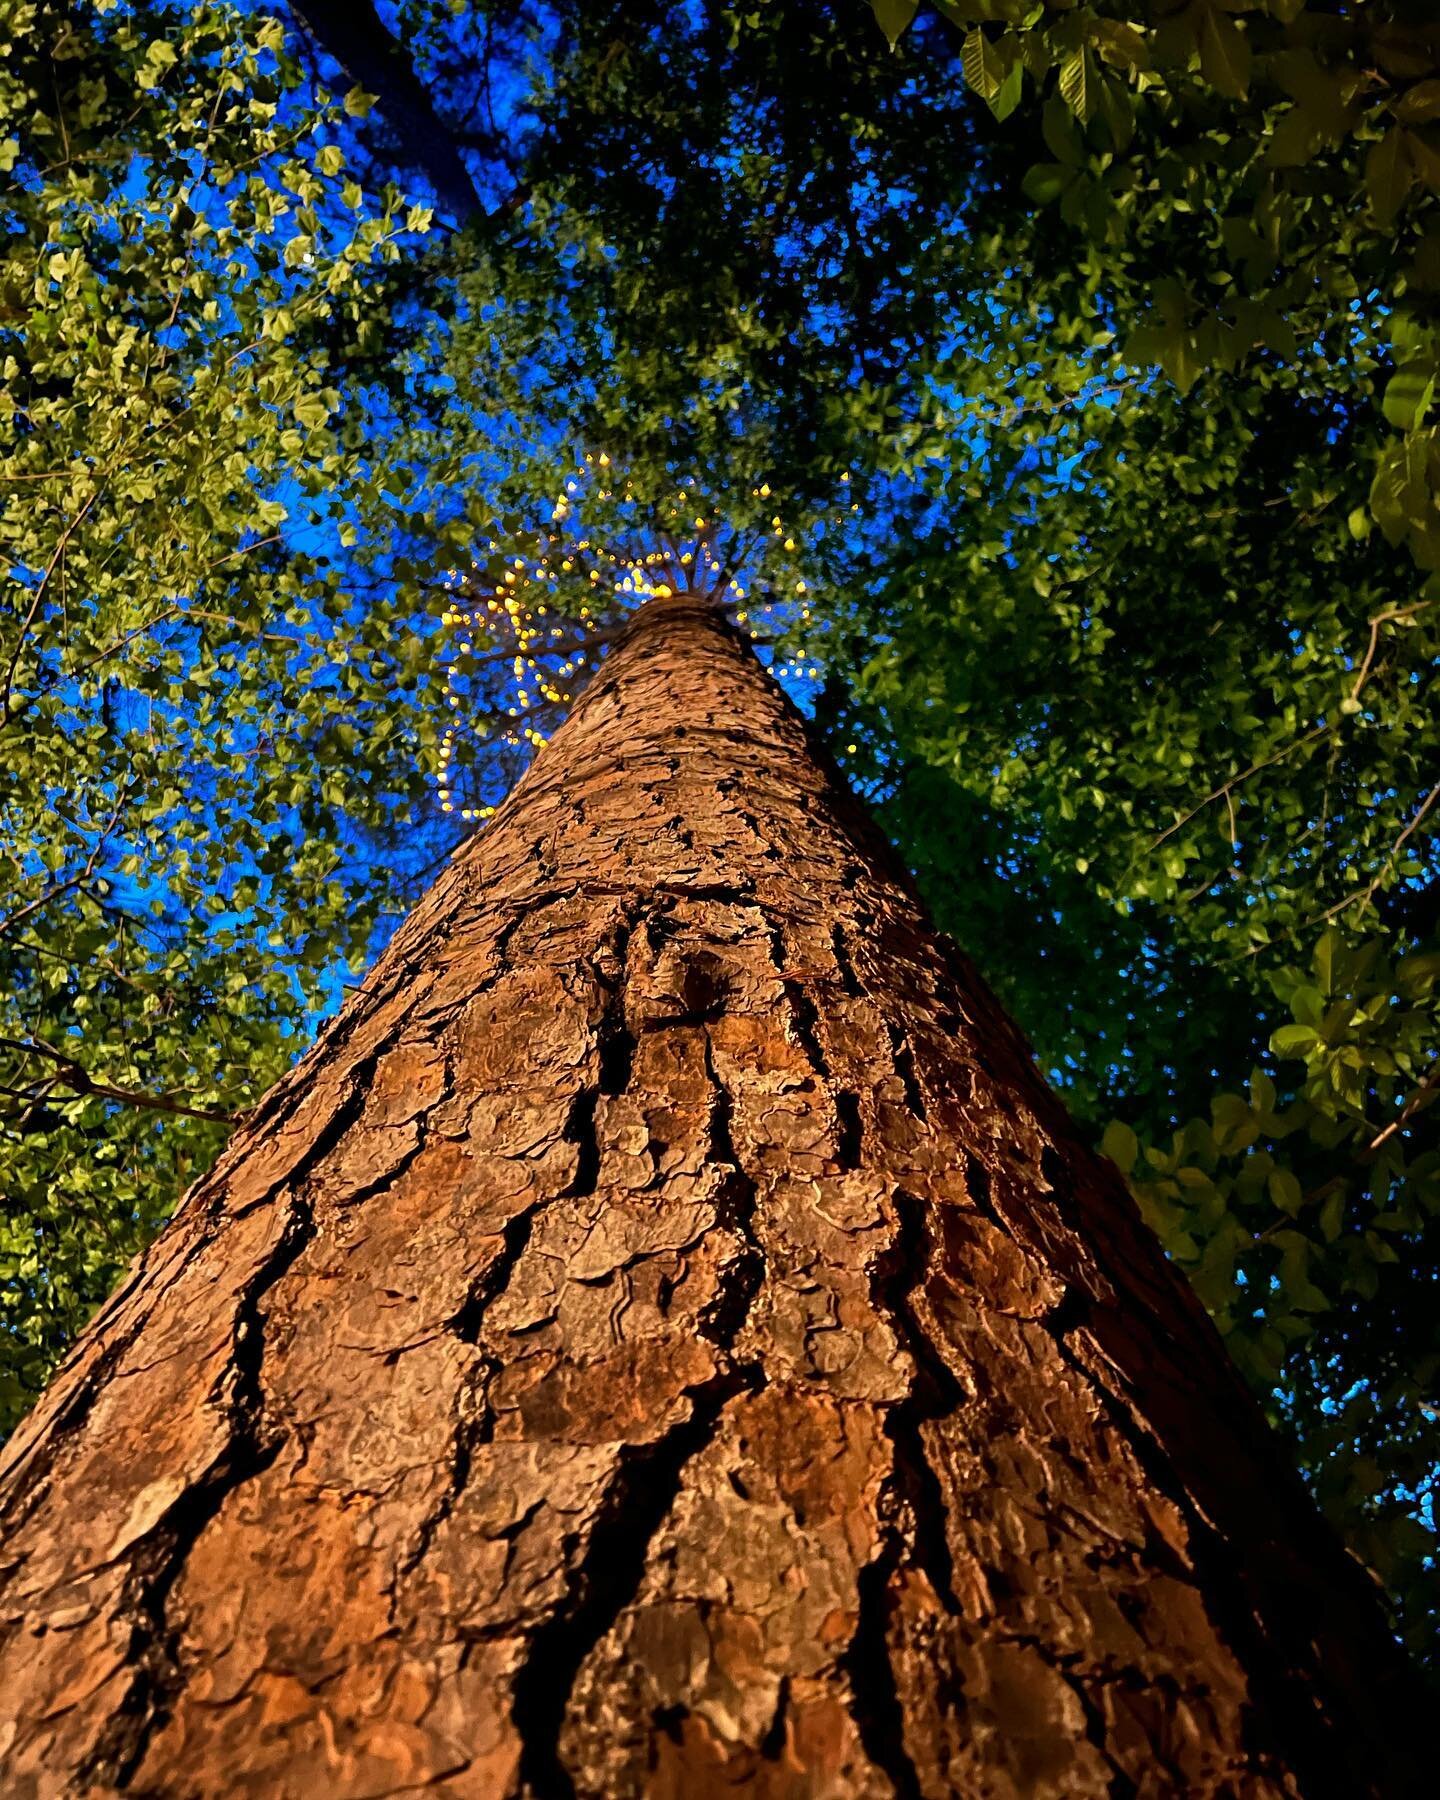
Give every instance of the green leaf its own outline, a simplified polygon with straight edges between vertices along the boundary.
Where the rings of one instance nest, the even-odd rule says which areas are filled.
[[[961,53],[962,67],[968,86],[989,104],[993,103],[1000,90],[1006,74],[1005,63],[982,29],[976,27],[969,32],[963,41]]]
[[[314,393],[304,395],[295,402],[294,411],[297,420],[308,429],[316,430],[323,429],[328,422],[329,416],[329,409],[323,397]]]
[[[1440,79],[1432,79],[1419,82],[1392,104],[1392,112],[1398,121],[1407,125],[1421,124],[1440,118]]]
[[[989,102],[990,109],[997,122],[1003,122],[1014,112],[1020,101],[1023,91],[1024,64],[1017,58],[1012,64],[993,100]]]
[[[1088,50],[1083,47],[1076,51],[1061,65],[1058,88],[1060,95],[1077,119],[1083,124],[1088,124],[1097,104],[1097,80]]]
[[[896,48],[898,41],[912,22],[918,9],[918,0],[871,0],[874,15],[892,50]]]
[[[1281,168],[1292,168],[1304,166],[1315,154],[1321,140],[1314,124],[1305,111],[1297,106],[1284,114],[1268,139],[1265,155],[1268,163]]]
[[[1276,1056],[1286,1059],[1304,1058],[1318,1043],[1318,1034],[1311,1026],[1292,1024],[1281,1027],[1272,1034],[1269,1047]]]
[[[1290,1006],[1294,1019],[1304,1025],[1318,1028],[1323,1017],[1325,997],[1317,987],[1308,983],[1299,983],[1290,992]]]
[[[1084,161],[1084,148],[1069,109],[1058,94],[1052,94],[1047,100],[1042,110],[1042,134],[1046,144],[1058,162],[1071,167],[1079,167]]]
[[[1292,1171],[1286,1168],[1276,1167],[1271,1170],[1267,1180],[1267,1187],[1272,1202],[1281,1212],[1293,1217],[1299,1213],[1303,1203],[1303,1192],[1300,1181]]]
[[[1151,61],[1148,46],[1142,33],[1132,24],[1106,19],[1091,19],[1086,24],[1092,40],[1105,58],[1114,63],[1138,70],[1148,70]]]
[[[1323,932],[1314,949],[1312,961],[1322,997],[1329,998],[1336,992],[1337,986],[1348,961],[1344,952],[1344,946],[1339,933],[1331,926]]]
[[[1402,127],[1394,126],[1369,150],[1365,170],[1366,187],[1372,209],[1378,224],[1388,226],[1396,216],[1414,182],[1415,173],[1409,150],[1408,135]]]
[[[1076,170],[1055,163],[1042,163],[1033,166],[1027,171],[1023,180],[1023,189],[1026,195],[1038,205],[1046,205],[1060,197],[1070,186],[1076,178]]]
[[[1213,6],[1206,6],[1200,28],[1200,58],[1202,74],[1212,87],[1234,99],[1246,99],[1251,65],[1251,50],[1244,31],[1230,15],[1219,11]]]
[[[1101,1151],[1115,1164],[1122,1174],[1128,1176],[1133,1169],[1139,1152],[1139,1143],[1135,1133],[1131,1127],[1119,1120],[1112,1120],[1106,1127],[1101,1140]]]
[[[174,45],[166,39],[156,39],[148,46],[144,60],[139,71],[139,81],[142,88],[153,89],[160,85],[166,72],[177,63],[177,52]]]
[[[1433,191],[1440,191],[1440,149],[1425,135],[1410,131],[1407,135],[1407,146],[1415,172],[1422,183]]]

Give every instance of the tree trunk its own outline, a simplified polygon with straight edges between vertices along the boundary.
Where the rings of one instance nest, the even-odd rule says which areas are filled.
[[[7,1453],[1,1478],[4,1794],[381,1796],[424,1787],[470,1796],[1043,1796],[1400,1794],[1419,1784],[1403,1742],[1409,1681],[1367,1578],[1322,1528],[1194,1300],[1143,1228],[1115,1171],[1084,1149],[983,983],[932,931],[881,841],[808,750],[802,723],[744,645],[704,604],[682,597],[645,608],[491,827],[464,847],[336,1022],[255,1113],[88,1332]]]

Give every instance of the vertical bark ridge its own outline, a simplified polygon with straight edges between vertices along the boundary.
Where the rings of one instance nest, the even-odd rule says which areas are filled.
[[[1396,1795],[1419,1785],[1401,1730],[1410,1690],[1364,1577],[1327,1535],[1277,1453],[1206,1318],[1141,1226],[1115,1172],[1083,1150],[1012,1026],[964,959],[934,936],[878,834],[808,749],[802,723],[724,622],[695,600],[646,607],[491,827],[464,846],[335,1023],[246,1123],[82,1341],[0,1463],[0,1786],[9,1793],[533,1796],[987,1797]]]

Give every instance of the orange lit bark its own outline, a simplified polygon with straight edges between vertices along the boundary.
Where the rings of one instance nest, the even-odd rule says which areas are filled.
[[[1140,1223],[1116,1173],[1084,1149],[983,983],[929,927],[876,835],[808,750],[801,722],[740,640],[695,600],[647,606],[491,827],[466,845],[331,1029],[260,1107],[91,1329],[4,1457],[0,1759],[6,1795],[151,1794],[678,1796],[1358,1796],[1410,1792],[1406,1676],[1365,1578],[1323,1530],[1190,1294]]]

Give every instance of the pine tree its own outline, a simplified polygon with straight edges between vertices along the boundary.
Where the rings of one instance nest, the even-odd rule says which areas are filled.
[[[1322,1527],[1192,1296],[1143,1227],[1116,1172],[1084,1148],[983,982],[929,926],[882,840],[808,746],[802,720],[710,601],[683,594],[643,606],[516,792],[462,849],[331,1028],[254,1113],[90,1329],[6,1453],[0,1480],[0,1769],[6,1794],[585,1795],[989,1796],[1399,1794],[1419,1785],[1404,1742],[1414,1699],[1366,1578]]]

